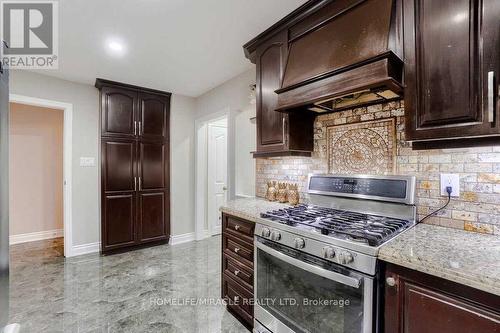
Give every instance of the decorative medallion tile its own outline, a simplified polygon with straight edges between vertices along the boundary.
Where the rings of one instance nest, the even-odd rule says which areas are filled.
[[[393,173],[395,168],[396,142],[395,119],[390,118],[382,120],[358,123],[345,125],[333,126],[327,128],[327,139],[329,172],[334,173],[380,174]]]

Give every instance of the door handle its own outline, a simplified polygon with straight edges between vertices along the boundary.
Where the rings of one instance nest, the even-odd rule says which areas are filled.
[[[495,78],[494,71],[489,71],[488,74],[487,79],[488,83],[487,100],[487,106],[488,122],[493,123],[494,121],[494,115],[496,94],[494,84]]]

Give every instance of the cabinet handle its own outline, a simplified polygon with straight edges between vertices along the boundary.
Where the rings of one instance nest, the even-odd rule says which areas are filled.
[[[240,226],[239,225],[235,225],[234,228],[235,230],[239,230],[240,228]]]
[[[493,71],[489,71],[488,74],[488,104],[487,108],[488,116],[488,122],[492,123],[494,120],[495,99],[495,88],[494,86],[495,76]]]
[[[141,177],[138,178],[139,180],[138,184],[139,182],[139,190],[142,190],[142,184]]]
[[[236,247],[234,249],[235,254],[236,252],[237,254],[240,250],[240,248]]]
[[[137,136],[137,121],[134,121],[134,136]]]
[[[235,270],[234,273],[235,276],[239,276],[237,275],[241,272],[239,270]]]
[[[134,191],[137,191],[137,177],[134,177]]]
[[[141,134],[142,136],[143,132],[142,121],[139,121],[138,125],[139,131],[138,130],[140,136]]]
[[[386,284],[391,287],[394,287],[396,284],[396,280],[392,277],[387,277],[386,280]]]

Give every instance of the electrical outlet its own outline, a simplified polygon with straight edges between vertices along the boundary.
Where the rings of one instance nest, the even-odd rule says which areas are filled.
[[[448,196],[448,194],[446,190],[446,187],[451,186],[452,190],[451,197],[459,197],[460,195],[460,181],[459,174],[440,174],[440,191],[442,196]]]

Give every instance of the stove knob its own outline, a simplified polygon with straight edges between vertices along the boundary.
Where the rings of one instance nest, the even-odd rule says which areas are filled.
[[[294,244],[295,248],[299,249],[303,249],[305,246],[305,240],[302,238],[295,238],[294,240]]]
[[[328,247],[324,247],[322,250],[323,257],[327,259],[331,259],[335,257],[335,249],[332,247],[326,246]]]
[[[262,228],[261,234],[262,236],[267,238],[270,237],[271,232],[269,228],[264,228],[266,227]]]
[[[353,262],[354,260],[354,258],[350,252],[341,252],[338,257],[339,257],[339,263],[345,265]]]
[[[271,234],[271,239],[274,241],[279,241],[281,239],[281,235],[279,231],[273,231]]]

